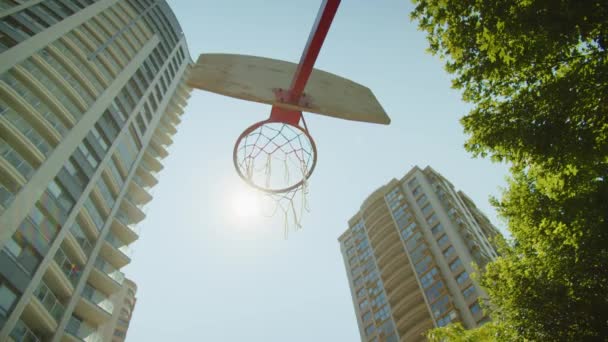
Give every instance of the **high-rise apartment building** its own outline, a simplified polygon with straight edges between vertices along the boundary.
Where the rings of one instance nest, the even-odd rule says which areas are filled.
[[[129,245],[139,238],[136,224],[146,217],[141,207],[152,199],[148,190],[158,182],[154,175],[163,168],[159,160],[166,156],[190,90],[185,84],[185,76],[191,61],[182,30],[165,0],[48,0],[26,1],[8,0],[0,2],[0,341],[100,341],[117,308],[112,303],[111,297],[122,290],[125,279],[120,269],[130,262]]]
[[[415,167],[400,180],[394,179],[374,192],[364,201],[359,212],[350,219],[348,229],[339,239],[347,273],[362,341],[422,341],[427,330],[457,321],[467,328],[473,328],[489,320],[479,307],[479,299],[487,296],[479,284],[470,277],[477,266],[481,267],[497,256],[494,240],[501,234],[463,193],[455,190],[452,184],[430,167],[423,169]]]
[[[130,322],[136,302],[136,296],[137,286],[131,279],[126,278],[122,285],[122,289],[110,296],[113,306],[113,314],[109,323],[105,325],[103,331],[101,332],[104,341],[119,342],[125,341]]]

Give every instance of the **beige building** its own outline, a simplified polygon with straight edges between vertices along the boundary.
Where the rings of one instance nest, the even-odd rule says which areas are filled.
[[[167,3],[162,0],[9,0],[0,2],[0,341],[102,341],[120,340],[114,331],[126,331],[121,319],[130,316],[128,289],[135,289],[120,270],[131,261],[131,245],[139,236],[138,223],[146,217],[141,208],[152,199],[148,190],[157,183],[156,173],[163,168],[159,160],[165,157],[190,92],[183,79],[191,61],[182,30]],[[122,303],[116,304],[114,298],[123,298]],[[121,315],[124,307],[128,316]]]
[[[350,219],[349,228],[339,239],[344,260],[362,341],[425,341],[423,334],[429,329],[457,321],[462,323],[466,328],[473,328],[489,320],[479,307],[479,298],[487,296],[477,282],[471,278],[476,266],[483,266],[498,255],[492,241],[501,234],[463,193],[455,190],[452,184],[430,167],[423,169],[415,167],[400,180],[393,179],[368,197],[357,214]]]
[[[104,341],[120,342],[125,341],[127,332],[136,302],[137,285],[130,279],[125,279],[123,284],[121,290],[110,296],[114,308],[111,320],[105,325],[103,330],[101,333]]]

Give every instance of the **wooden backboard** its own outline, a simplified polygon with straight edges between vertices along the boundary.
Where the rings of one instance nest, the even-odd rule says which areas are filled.
[[[314,69],[304,90],[305,97],[297,104],[283,102],[277,93],[277,89],[288,90],[297,67],[296,63],[254,56],[227,54],[201,54],[190,72],[187,83],[191,87],[245,100],[268,104],[287,109],[320,114],[342,119],[382,124],[390,124],[390,119],[369,88],[333,74],[318,69]]]

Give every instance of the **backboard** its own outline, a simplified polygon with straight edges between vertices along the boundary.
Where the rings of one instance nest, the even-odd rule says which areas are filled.
[[[369,88],[342,77],[317,69],[313,70],[301,96],[297,103],[289,103],[286,95],[296,71],[298,64],[285,61],[254,56],[231,54],[201,54],[190,72],[187,83],[191,87],[245,100],[268,104],[289,110],[314,113],[341,119],[381,124],[390,124],[390,119]]]

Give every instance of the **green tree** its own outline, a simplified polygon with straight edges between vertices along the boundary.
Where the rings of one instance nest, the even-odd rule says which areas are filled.
[[[488,266],[481,279],[495,308],[492,317],[505,340],[516,339],[539,341],[575,341],[608,339],[608,52],[608,2],[604,0],[414,0],[416,6],[411,16],[427,34],[430,52],[444,59],[447,71],[454,75],[453,86],[462,90],[464,100],[474,104],[473,109],[460,120],[468,137],[464,147],[476,157],[487,157],[510,164],[512,175],[501,199],[493,201],[500,215],[506,219],[514,241],[502,249],[502,256]]]

